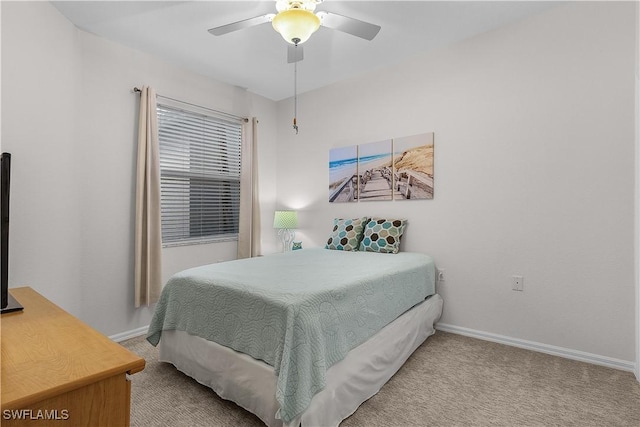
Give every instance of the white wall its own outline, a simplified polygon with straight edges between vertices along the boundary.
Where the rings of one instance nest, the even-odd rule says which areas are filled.
[[[636,336],[634,329],[634,24],[633,3],[574,3],[397,66],[299,96],[299,136],[290,129],[292,101],[274,103],[77,30],[47,2],[2,3],[2,149],[13,153],[10,281],[12,286],[29,285],[108,335],[147,325],[152,312],[133,309],[133,206],[137,96],[129,92],[133,86],[152,85],[162,94],[241,115],[260,117],[259,150],[263,253],[279,250],[271,226],[274,207],[301,209],[298,237],[306,246],[323,245],[333,217],[371,214],[408,217],[410,223],[402,249],[430,253],[447,273],[447,281],[437,288],[446,300],[442,323],[582,351],[626,361],[634,361]],[[329,148],[435,131],[435,199],[428,201],[384,202],[332,205],[327,202]],[[235,244],[165,250],[164,277],[187,266],[234,257]],[[510,291],[510,275],[525,276],[525,293]]]
[[[9,285],[29,284],[72,312],[80,314],[83,296],[81,280],[82,234],[78,225],[82,220],[80,193],[81,181],[72,166],[82,161],[78,148],[75,125],[78,107],[79,88],[77,84],[81,77],[78,33],[48,4],[15,4],[3,2],[2,6],[2,149],[12,153]]]
[[[235,87],[220,83],[171,65],[147,55],[78,30],[47,2],[2,2],[2,148],[12,153],[12,178],[10,287],[28,285],[109,336],[148,325],[152,311],[147,308],[135,309],[133,305],[133,243],[137,116],[139,97],[131,91],[134,86],[152,85],[159,94],[239,115],[259,117],[259,156],[267,161],[260,162],[261,199],[265,212],[272,213],[275,203],[275,103]],[[163,250],[163,274],[166,280],[172,273],[192,266],[236,258],[236,242],[168,249]],[[264,223],[270,228],[267,214],[263,214]]]
[[[635,113],[636,117],[635,138],[635,147],[636,151],[635,156],[635,172],[636,178],[635,201],[635,216],[636,221],[635,226],[635,260],[636,300],[636,363],[635,376],[640,382],[640,259],[638,255],[640,248],[640,172],[640,121],[639,117],[640,113],[640,7],[636,2],[635,18],[636,16],[636,44],[635,48],[636,62],[635,74],[636,78],[636,82],[635,92],[636,96]]]
[[[278,126],[277,205],[298,208],[301,227],[298,233],[305,247],[323,245],[334,217],[382,215],[409,219],[402,249],[430,254],[447,274],[446,282],[437,286],[446,303],[441,323],[631,362],[635,361],[634,290],[634,73],[635,22],[633,2],[601,3],[575,2],[428,55],[420,55],[407,62],[299,96],[299,136],[286,126]],[[328,149],[433,131],[435,135],[435,199],[426,201],[364,202],[347,204],[328,204]],[[279,103],[278,123],[290,123],[292,103],[290,99]],[[524,275],[525,292],[511,291],[510,276]]]

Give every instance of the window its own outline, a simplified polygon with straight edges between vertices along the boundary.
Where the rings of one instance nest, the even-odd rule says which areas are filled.
[[[179,244],[194,244],[220,240],[237,239],[240,196],[240,181],[242,125],[215,117],[158,104],[157,108],[161,179],[161,205],[162,239],[164,246]]]

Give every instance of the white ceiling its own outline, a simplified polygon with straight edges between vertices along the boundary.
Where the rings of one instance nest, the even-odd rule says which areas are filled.
[[[220,36],[209,35],[207,29],[276,11],[274,0],[250,1],[231,1],[53,1],[53,5],[80,29],[155,56],[220,81],[243,88],[276,101],[293,96],[293,64],[287,64],[287,44],[269,23]],[[380,25],[382,29],[374,40],[367,41],[348,34],[322,27],[304,44],[304,60],[298,64],[298,94],[339,81],[355,77],[370,70],[395,64],[413,55],[447,45],[508,24],[558,4],[554,1],[349,1],[327,0],[316,8]]]

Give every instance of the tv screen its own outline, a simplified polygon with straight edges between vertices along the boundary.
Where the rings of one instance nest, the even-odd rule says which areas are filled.
[[[0,307],[2,314],[22,310],[23,308],[10,294],[8,290],[9,244],[9,228],[10,186],[11,154],[7,153],[2,153],[0,157]]]

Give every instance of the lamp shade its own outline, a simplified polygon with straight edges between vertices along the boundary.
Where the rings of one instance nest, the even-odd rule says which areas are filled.
[[[294,9],[284,10],[279,13],[273,18],[272,23],[273,28],[289,43],[296,44],[304,43],[320,26],[320,18],[311,11],[298,8],[292,8]]]
[[[297,211],[276,211],[274,217],[274,222],[273,227],[276,229],[294,229],[298,227],[297,216]]]

